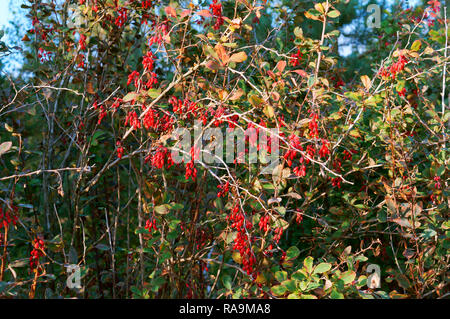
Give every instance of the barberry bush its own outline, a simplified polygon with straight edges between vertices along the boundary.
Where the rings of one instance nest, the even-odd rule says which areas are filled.
[[[405,10],[400,6],[382,11],[380,27],[371,29],[367,38],[359,40],[365,52],[343,57],[339,47],[342,27],[351,23],[367,31],[366,22],[353,19],[366,9],[357,1],[229,1],[96,0],[28,1],[21,7],[30,23],[21,40],[22,68],[18,75],[1,78],[2,92],[0,139],[0,296],[27,298],[333,298],[444,298],[448,296],[450,234],[448,186],[448,125],[449,117],[448,60],[448,9],[438,1],[426,1],[420,6]],[[231,148],[235,160],[226,161],[228,141],[218,139],[224,133],[245,133],[242,150]],[[173,157],[181,142],[173,134],[183,128],[193,142],[179,160]],[[80,287],[67,286],[68,265],[79,265]],[[216,136],[197,136],[198,129],[215,128]],[[277,146],[276,165],[267,165]],[[258,149],[258,159],[253,161],[248,150]],[[4,42],[1,51],[11,55],[11,48]]]

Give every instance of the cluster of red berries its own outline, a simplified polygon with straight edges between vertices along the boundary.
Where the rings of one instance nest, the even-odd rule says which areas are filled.
[[[221,191],[218,192],[217,197],[224,197],[228,194],[230,185],[228,181],[224,184],[220,184],[216,187]]]
[[[128,111],[125,121],[125,126],[129,125],[128,124],[134,129],[141,128],[141,123],[136,112],[137,111],[130,111],[129,113]]]
[[[143,118],[143,124],[144,126],[147,130],[152,129],[155,131],[160,132],[164,132],[169,131],[173,129],[174,119],[165,113],[161,118],[157,110],[153,109],[149,109],[145,114]],[[143,111],[144,111],[148,108],[143,104],[142,107]]]
[[[79,45],[79,49],[82,50],[86,50],[86,36],[84,34],[80,34]]]
[[[3,211],[3,210],[0,206],[0,228],[8,228],[11,223],[15,226],[18,220],[18,217],[16,216],[18,209],[18,208],[14,206],[12,207],[15,213],[15,214],[13,214],[11,210],[7,210]]]
[[[396,78],[397,74],[403,70],[408,61],[404,55],[399,55],[397,62],[393,63],[387,70],[383,66],[380,70],[379,74],[383,77],[390,77],[394,80]]]
[[[145,86],[148,89],[154,88],[153,87],[156,83],[157,85],[157,76],[155,72],[152,72],[154,68],[154,64],[155,62],[153,53],[149,50],[143,58],[143,62],[142,63],[144,67],[144,69],[147,73],[148,77],[147,83],[146,81]]]
[[[31,270],[35,269],[39,263],[39,259],[44,255],[45,246],[44,242],[42,238],[36,237],[33,241],[33,248],[30,254],[30,266]]]
[[[270,215],[267,214],[267,215],[261,217],[259,223],[259,227],[261,231],[267,232],[270,228],[270,227],[269,223],[271,219]]]
[[[95,102],[94,100],[93,107],[95,110],[100,109],[99,112],[97,124],[100,125],[104,117],[106,117],[107,113],[105,108],[103,104],[102,104],[99,106],[96,100]]]
[[[203,228],[197,228],[196,231],[195,235],[196,249],[199,250],[207,245],[208,242],[211,241],[212,237],[212,235],[207,229]],[[203,270],[207,271],[207,269],[206,265],[204,265]]]
[[[249,236],[247,231],[252,228],[251,222],[246,220],[244,212],[240,208],[239,204],[236,204],[233,208],[231,214],[228,215],[227,218],[231,223],[231,228],[236,230],[237,232],[236,236],[234,240],[233,250],[239,251],[241,258],[243,266],[243,270],[249,275],[254,274],[254,266],[256,262],[256,258],[253,251],[251,247],[251,240]]]
[[[283,229],[282,227],[277,227],[276,229],[275,227],[273,239],[275,243],[279,243],[280,240],[284,230]]]
[[[52,34],[54,30],[54,28],[52,27],[47,27],[42,24],[36,16],[34,18],[33,16],[32,24],[33,28],[27,31],[29,33],[39,35],[43,41],[47,41],[47,38],[48,34]]]
[[[302,211],[303,210],[297,209],[296,215],[296,219],[295,220],[298,225],[300,225],[303,220],[303,216]]]
[[[150,233],[152,232],[152,230],[156,231],[158,230],[156,226],[156,220],[153,218],[146,220],[146,224],[144,228]]]
[[[352,158],[352,153],[356,153],[356,150],[351,150],[350,152],[346,150],[344,150],[343,153],[343,160],[350,160],[351,162]]]
[[[300,50],[299,48],[297,51],[297,52],[291,55],[291,58],[289,62],[294,67],[300,64],[301,58],[302,60],[303,55]]]
[[[284,158],[286,160],[286,164],[290,167],[292,166],[294,160],[298,153],[295,149],[303,151],[299,137],[292,133],[289,137],[289,142],[290,146],[289,150],[285,153]],[[306,166],[310,161],[307,157],[301,156],[299,160],[299,165],[293,168],[293,173],[298,177],[306,177]],[[313,145],[307,145],[307,153],[311,158],[314,157],[316,151]]]
[[[435,176],[433,180],[435,181],[435,186],[434,184],[435,189],[440,189],[441,187],[441,182],[440,184],[441,178],[439,176]]]
[[[330,155],[329,146],[329,142],[327,140],[323,139],[322,140],[322,145],[319,151],[319,156],[323,158],[325,158],[329,156]]]
[[[212,11],[212,15],[216,18],[216,21],[213,27],[216,31],[217,30],[223,25],[224,21],[222,14],[222,4],[217,1],[218,0],[213,0],[213,2],[214,3],[210,4],[210,10]]]
[[[192,117],[197,118],[200,113],[198,112],[200,111],[196,103],[192,102],[187,99],[182,100],[178,99],[174,96],[173,95],[170,99],[169,97],[169,102],[172,106],[173,112],[185,116],[188,120]]]
[[[150,47],[157,42],[158,46],[161,45],[163,38],[167,35],[168,31],[168,26],[166,22],[164,22],[157,25],[153,25],[154,30],[155,34],[151,37],[149,38],[148,45]]]
[[[111,108],[116,109],[118,109],[123,101],[121,98],[116,97],[115,99],[114,97],[114,101],[112,105],[111,104]]]
[[[38,57],[41,63],[50,61],[52,54],[52,52],[44,50],[43,48],[39,48],[38,51]]]
[[[306,175],[306,167],[303,163],[302,165],[294,167],[293,171],[296,176],[299,177],[305,177]],[[303,160],[303,156],[300,160],[301,161]]]
[[[318,124],[317,122],[318,118],[318,114],[313,112],[310,114],[311,119],[309,123],[309,134],[311,138],[317,138],[318,136]]]
[[[299,137],[294,134],[292,134],[288,137],[290,145],[290,146],[289,150],[285,153],[284,158],[287,162],[287,166],[292,166],[292,162],[296,156],[298,152],[294,149],[298,149],[302,151],[303,151]]]
[[[119,8],[117,11],[118,16],[117,17],[114,23],[119,27],[121,27],[126,23],[127,19],[127,9],[125,8]]]
[[[335,81],[334,87],[337,89],[338,89],[346,84],[345,83],[341,78],[335,79],[337,78],[333,76],[333,77],[330,78],[330,80]]]
[[[405,97],[406,93],[406,88],[401,89],[403,90],[397,91],[399,95],[400,96],[401,96]]]
[[[135,71],[131,71],[133,72],[129,74],[128,77],[127,85],[130,85],[133,81],[134,83],[134,85],[137,89],[139,86],[139,72]]]
[[[153,167],[158,169],[162,169],[163,167],[170,168],[174,163],[171,156],[171,152],[165,147],[161,146],[153,153],[155,154],[150,154],[145,158],[145,162],[151,161],[150,162]]]
[[[186,171],[185,176],[186,182],[190,178],[194,181],[195,181],[197,174],[197,170],[194,165],[194,161],[192,160],[186,164]]]
[[[332,178],[332,186],[335,187],[337,186],[339,190],[341,188],[341,184],[342,178],[340,177],[334,177],[336,178]]]
[[[152,4],[152,1],[154,0],[142,0],[141,5],[143,9],[147,9],[151,8]]]
[[[154,67],[154,56],[152,52],[150,51],[149,50],[143,58],[143,62],[142,63],[144,67],[144,69],[148,71],[152,71]]]
[[[122,145],[120,141],[118,141],[116,142],[117,150],[117,155],[120,160],[123,156],[124,150]]]

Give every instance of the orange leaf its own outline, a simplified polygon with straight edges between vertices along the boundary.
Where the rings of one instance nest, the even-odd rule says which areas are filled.
[[[229,59],[230,62],[234,62],[239,63],[245,61],[247,58],[247,56],[245,52],[243,51],[232,55]]]
[[[232,101],[238,100],[245,92],[240,88],[236,90],[234,90],[229,99]]]
[[[95,94],[95,91],[94,91],[92,82],[88,82],[87,84],[86,91],[90,94]]]
[[[220,60],[220,61],[223,65],[227,64],[230,59],[230,58],[227,53],[225,49],[222,44],[217,44],[214,49],[218,56]]]
[[[286,66],[286,62],[283,60],[282,60],[278,62],[276,66],[276,68],[277,68],[279,72],[283,72],[283,70],[284,70]]]
[[[217,71],[220,67],[220,66],[216,61],[212,60],[208,61],[205,65],[207,68],[213,71]]]
[[[175,9],[170,6],[166,6],[168,7],[164,7],[166,8],[164,9],[167,16],[171,17],[175,17],[176,19],[176,13]]]
[[[190,15],[191,12],[192,11],[187,9],[183,11],[180,15],[181,18],[183,18],[189,15]]]

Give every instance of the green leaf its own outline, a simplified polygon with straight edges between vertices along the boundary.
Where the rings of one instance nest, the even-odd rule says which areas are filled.
[[[184,207],[184,205],[180,203],[171,203],[170,206],[171,209],[176,210],[182,210]]]
[[[134,92],[132,92],[128,93],[128,94],[124,96],[123,100],[124,102],[128,102],[134,100],[138,97],[138,93]]]
[[[222,282],[224,286],[227,290],[232,290],[232,286],[231,284],[232,280],[230,276],[227,275],[222,278]]]
[[[164,215],[168,214],[170,210],[170,205],[166,204],[161,205],[155,207],[155,212],[159,214]]]
[[[278,271],[275,273],[275,277],[278,282],[282,282],[286,280],[287,280],[287,272],[285,271]]]
[[[300,253],[299,249],[297,247],[293,246],[286,251],[286,257],[289,261],[289,259],[294,259],[298,257]]]
[[[281,284],[286,287],[289,292],[295,292],[297,289],[295,280],[286,280],[281,283]]]
[[[327,263],[321,263],[315,267],[313,273],[316,274],[321,274],[326,272],[330,270],[331,268],[331,264]]]
[[[285,286],[281,285],[276,285],[271,288],[272,293],[277,296],[280,296],[286,293],[286,289],[287,290]]]
[[[445,166],[443,165],[441,166],[437,169],[436,174],[438,176],[442,176],[445,171]]]
[[[298,281],[302,281],[307,279],[308,278],[307,275],[305,275],[303,270],[298,270],[298,271],[294,273],[291,277],[292,278]]]
[[[301,299],[319,299],[315,296],[310,294],[302,294],[300,298]]]
[[[356,277],[356,273],[353,271],[349,270],[341,274],[340,278],[344,283],[345,284],[349,284],[354,281],[355,277]]]
[[[336,17],[340,16],[340,12],[337,10],[333,10],[327,13],[328,17],[333,18],[338,18]]]
[[[344,299],[344,295],[343,294],[339,292],[334,289],[333,289],[330,295],[331,299]]]
[[[151,89],[147,91],[147,95],[150,97],[154,99],[158,97],[161,93],[161,89]]]
[[[305,268],[308,273],[311,273],[312,272],[313,264],[313,257],[309,256],[304,260],[304,262],[303,263]]]
[[[437,232],[435,230],[428,228],[426,229],[425,229],[423,233],[420,235],[425,238],[427,238],[425,239],[431,238],[437,235]]]
[[[140,290],[135,286],[132,286],[130,289],[132,292],[136,297],[140,297],[142,294]]]

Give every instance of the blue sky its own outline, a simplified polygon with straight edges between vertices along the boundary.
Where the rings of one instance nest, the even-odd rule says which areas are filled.
[[[3,28],[9,22],[11,18],[10,1],[11,0],[0,0],[0,26]]]
[[[0,29],[4,29],[9,23],[13,17],[13,6],[15,10],[20,9],[20,5],[24,3],[24,0],[0,0]],[[6,70],[10,69],[10,67],[14,68],[14,66],[21,62],[15,61],[14,57],[11,56],[6,59],[13,65],[7,65]],[[347,54],[351,53],[350,47],[347,48],[343,45],[341,54],[347,55]],[[419,0],[409,0],[410,5],[415,5],[419,3]],[[4,40],[8,46],[10,44],[6,34]],[[392,0],[391,3],[396,1]],[[339,39],[342,40],[344,39]]]

